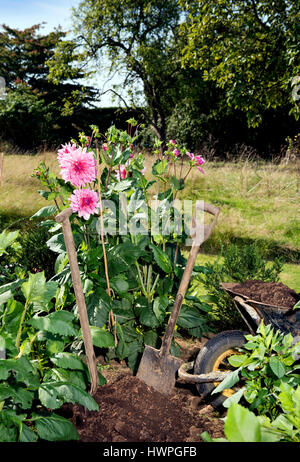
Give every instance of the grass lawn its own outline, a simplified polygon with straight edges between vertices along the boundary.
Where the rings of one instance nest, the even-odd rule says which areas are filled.
[[[201,263],[215,259],[221,248],[229,243],[236,243],[240,245],[256,242],[270,259],[281,254],[287,262],[281,275],[281,281],[300,292],[300,227],[299,212],[300,194],[299,190],[300,176],[300,163],[284,165],[275,165],[269,162],[253,162],[241,160],[237,162],[208,162],[204,165],[205,176],[197,171],[193,171],[187,182],[186,186],[179,199],[204,200],[220,207],[221,213],[215,231],[205,244],[198,258]],[[30,176],[42,160],[57,174],[59,170],[55,154],[46,152],[35,156],[21,155],[7,155],[4,159],[2,182],[0,189],[0,230],[4,226],[3,222],[25,219],[19,222],[20,226],[27,226],[26,219],[42,207],[50,204],[38,194],[37,190],[42,189],[37,179]],[[147,156],[146,165],[146,174],[150,178],[152,159]]]

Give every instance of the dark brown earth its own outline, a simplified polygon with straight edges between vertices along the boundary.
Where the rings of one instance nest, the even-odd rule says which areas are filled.
[[[75,425],[80,436],[80,442],[202,442],[201,433],[207,431],[211,437],[224,437],[224,424],[217,416],[213,407],[202,402],[197,392],[196,387],[178,382],[174,391],[170,396],[165,396],[147,385],[132,374],[131,370],[127,368],[125,364],[120,364],[111,361],[110,365],[104,366],[102,372],[108,382],[99,388],[94,398],[99,406],[99,411],[85,411],[82,406],[65,405],[62,410],[64,416],[69,418]],[[200,345],[188,344],[188,348],[183,349],[182,359],[189,360],[192,355],[199,351]]]
[[[250,299],[256,301],[264,303],[271,305],[289,308],[293,308],[300,298],[300,295],[298,294],[292,289],[280,282],[265,282],[258,280],[248,280],[241,284],[238,284],[233,287],[234,291],[246,296]]]

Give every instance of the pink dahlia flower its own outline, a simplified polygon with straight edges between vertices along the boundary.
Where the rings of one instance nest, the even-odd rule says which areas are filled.
[[[60,164],[61,159],[65,156],[66,156],[77,149],[77,148],[76,144],[73,144],[70,143],[62,145],[62,148],[58,150],[58,161]]]
[[[73,212],[78,212],[78,217],[82,217],[86,220],[88,220],[91,214],[94,214],[99,206],[98,201],[98,196],[96,192],[88,189],[77,189],[79,190],[74,190],[72,195],[70,199],[71,201],[70,207]]]
[[[193,161],[195,158],[194,154],[187,151],[186,154],[189,158]]]
[[[96,161],[93,152],[87,152],[85,148],[78,147],[78,148],[68,153],[64,153],[59,157],[59,162],[61,169],[61,175],[65,182],[69,181],[73,186],[80,187],[86,184],[94,181],[96,177]]]
[[[126,166],[124,165],[120,165],[119,170],[116,171],[116,176],[118,181],[120,181],[126,178],[127,173],[126,168]]]
[[[106,151],[108,150],[108,147],[106,143],[102,144],[102,148],[105,152]]]
[[[177,144],[176,140],[171,139],[169,142],[173,145],[175,146]]]
[[[195,156],[194,159],[196,161],[197,165],[195,164],[197,169],[202,173],[204,174],[205,173],[203,169],[202,170],[201,165],[205,163],[205,161],[202,156],[198,155],[199,156]]]
[[[203,164],[204,162],[205,164],[205,160],[199,155],[195,156],[194,158],[196,161],[198,165],[199,166]]]
[[[177,149],[176,148],[173,152],[173,153],[176,157],[180,157],[180,151]]]

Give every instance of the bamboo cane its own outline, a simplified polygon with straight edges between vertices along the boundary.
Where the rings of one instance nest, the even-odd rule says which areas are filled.
[[[2,183],[3,164],[4,158],[4,153],[3,151],[0,155],[0,187]]]

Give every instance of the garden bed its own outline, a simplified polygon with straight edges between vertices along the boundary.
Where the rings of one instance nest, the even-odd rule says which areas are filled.
[[[62,415],[69,418],[75,426],[80,436],[80,442],[202,442],[201,433],[207,430],[212,437],[224,437],[224,423],[216,417],[214,409],[202,401],[197,393],[196,387],[177,382],[176,386],[172,394],[168,396],[163,395],[147,385],[132,374],[131,370],[124,365],[113,361],[110,366],[104,368],[102,372],[107,381],[106,385],[100,387],[94,397],[99,406],[99,411],[86,411],[82,406],[66,404],[61,410]],[[183,351],[182,360],[191,359],[191,355],[200,349],[190,344],[188,350]]]

